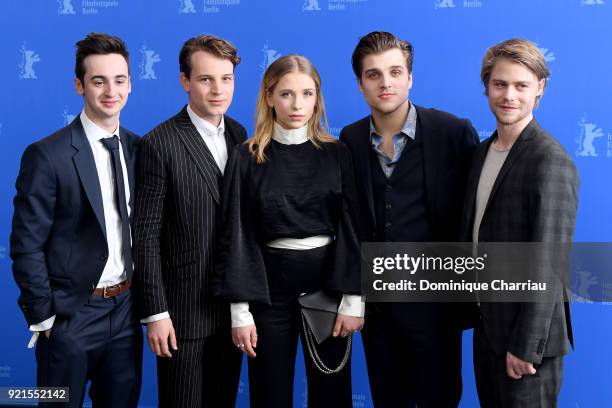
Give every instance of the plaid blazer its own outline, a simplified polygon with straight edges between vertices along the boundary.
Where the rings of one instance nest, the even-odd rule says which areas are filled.
[[[534,118],[523,131],[511,149],[496,179],[486,206],[479,232],[479,242],[540,242],[567,243],[572,241],[576,217],[579,179],[575,165],[560,143],[541,128]],[[503,356],[508,351],[523,360],[539,364],[543,357],[564,355],[569,352],[568,339],[573,347],[573,341],[567,292],[561,285],[554,289],[556,302],[505,303],[480,303],[483,328],[493,348]],[[490,145],[497,135],[496,131],[490,138],[478,146],[468,180],[462,227],[462,237],[464,241],[471,241],[475,212],[476,193],[482,168]]]

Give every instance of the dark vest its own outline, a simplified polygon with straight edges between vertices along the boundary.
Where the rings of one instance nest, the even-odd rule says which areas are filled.
[[[421,129],[417,127],[415,141],[409,138],[390,178],[387,179],[382,169],[376,152],[371,148],[370,158],[372,173],[372,182],[376,220],[376,241],[401,242],[429,242],[433,240],[425,194],[424,165],[423,158]]]

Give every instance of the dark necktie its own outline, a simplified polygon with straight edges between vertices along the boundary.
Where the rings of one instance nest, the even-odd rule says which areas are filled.
[[[115,195],[117,199],[117,203],[121,220],[122,230],[122,250],[125,269],[127,273],[127,280],[131,279],[133,270],[132,261],[132,255],[130,239],[129,216],[128,217],[127,205],[125,197],[125,187],[120,158],[119,139],[116,135],[111,137],[102,139],[102,142],[112,155],[112,165],[115,182]]]

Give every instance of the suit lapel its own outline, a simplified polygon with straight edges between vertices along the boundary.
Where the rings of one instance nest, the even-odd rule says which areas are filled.
[[[215,201],[220,205],[220,194],[219,181],[221,177],[221,173],[212,155],[201,136],[190,119],[185,107],[174,119],[178,131],[179,137],[185,146],[195,164],[208,186]]]
[[[228,156],[228,158],[231,157],[231,154],[234,149],[239,142],[240,141],[236,140],[236,136],[233,131],[226,118],[225,125],[225,139]]]
[[[130,200],[128,204],[131,209],[131,214],[133,214],[135,197],[136,192],[135,185],[135,168],[136,156],[133,147],[129,141],[127,133],[120,127],[120,141],[122,145],[122,149],[127,169],[128,179],[130,194]]]
[[[356,133],[356,144],[358,157],[354,158],[358,164],[360,175],[360,179],[363,180],[369,212],[374,228],[376,228],[376,220],[372,182],[372,173],[370,127],[370,116],[362,120]]]
[[[539,127],[534,118],[521,133],[513,145],[495,181],[488,199],[484,214],[486,213],[492,202],[504,179],[512,167],[517,161],[525,150],[529,141],[534,137],[536,132]],[[494,140],[492,136],[491,141]]]
[[[490,145],[496,136],[496,131],[491,137],[478,146],[472,162],[472,167],[466,188],[466,192],[467,204],[465,209],[465,215],[466,223],[464,226],[465,233],[471,232],[470,226],[473,226],[477,188],[484,163]],[[463,237],[468,240],[471,240],[471,235]]]
[[[422,146],[423,156],[423,168],[425,184],[425,195],[428,208],[432,210],[436,208],[435,204],[437,179],[438,175],[439,150],[438,135],[435,131],[436,127],[431,125],[426,111],[415,105],[415,109],[417,109],[417,128],[416,130],[420,137]]]
[[[87,197],[105,237],[106,235],[103,204],[100,184],[93,154],[81,122],[78,116],[71,124],[71,138],[72,146],[78,151],[73,155],[73,160],[82,185]]]

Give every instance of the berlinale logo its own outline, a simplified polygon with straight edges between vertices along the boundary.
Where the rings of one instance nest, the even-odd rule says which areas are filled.
[[[447,9],[456,8],[456,4],[455,4],[454,0],[434,0],[434,9]],[[464,0],[460,4],[464,9],[469,8],[482,8],[484,3],[480,0]]]
[[[76,14],[72,2],[72,0],[57,0],[58,5],[59,3],[58,14],[63,15],[72,15]]]
[[[192,0],[179,0],[179,13],[181,14],[196,13],[196,11]]]
[[[20,64],[18,65],[19,69],[19,79],[36,79],[38,78],[34,69],[34,64],[41,61],[40,57],[34,50],[28,49],[24,42],[20,50],[21,55],[22,55]]]
[[[599,157],[595,146],[596,139],[602,138],[604,134],[603,130],[594,123],[590,123],[587,119],[586,112],[578,123],[580,130],[580,134],[576,140],[578,147],[576,151],[576,155],[582,157]],[[607,153],[608,158],[612,156],[612,149],[609,142],[608,144]]]
[[[161,61],[161,59],[158,53],[151,49],[148,49],[146,43],[141,47],[140,52],[142,56],[140,66],[140,73],[139,78],[145,80],[151,80],[157,79],[157,77],[153,67],[154,64]]]
[[[540,47],[539,48],[539,49],[542,54],[543,55],[546,62],[551,62],[556,60],[556,58],[553,52],[546,48]]]
[[[115,9],[119,7],[120,0],[81,0],[77,5],[76,10],[80,10],[81,15],[95,15],[99,14],[101,9]],[[58,15],[62,15],[67,16],[72,15],[76,15],[78,11],[75,11],[75,2],[72,0],[56,0],[58,4]]]
[[[215,13],[219,13],[231,7],[240,6],[241,0],[201,0],[201,3],[203,6],[200,12],[207,14]],[[179,0],[178,14],[195,14],[199,12],[196,10],[193,0]]]
[[[453,0],[436,0],[434,4],[435,9],[440,8],[454,8],[456,7]]]
[[[281,54],[275,49],[269,48],[268,43],[269,42],[266,42],[262,50],[264,57],[262,64],[260,66],[262,70],[262,74],[266,71],[269,66],[276,60],[281,57]]]
[[[581,6],[586,6],[603,5],[604,3],[604,1],[602,0],[581,0]]]
[[[302,7],[302,11],[320,11],[321,9],[318,0],[305,0],[305,1]]]
[[[322,2],[319,0],[301,0],[302,4],[301,9],[304,12],[322,11],[335,12],[343,12],[347,10],[351,7],[357,7],[363,3],[370,1],[368,0],[327,0],[326,2]]]
[[[64,126],[68,126],[75,119],[77,115],[68,112],[68,108],[66,106],[62,114],[63,120],[63,124]]]

